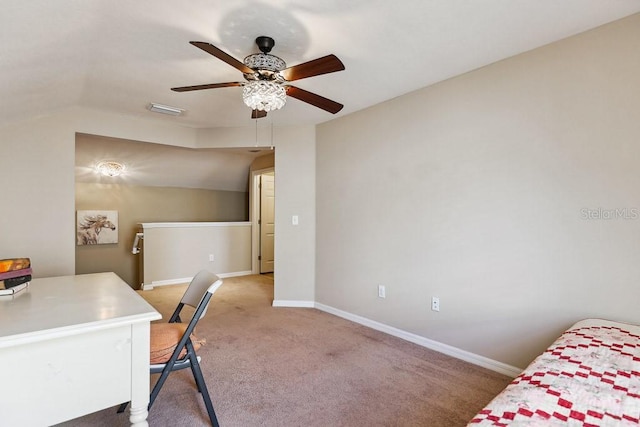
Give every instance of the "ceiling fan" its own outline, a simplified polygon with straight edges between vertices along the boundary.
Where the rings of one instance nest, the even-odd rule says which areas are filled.
[[[190,43],[241,71],[246,81],[206,84],[171,88],[171,90],[179,92],[239,86],[243,87],[243,99],[246,105],[253,109],[251,117],[255,119],[265,117],[268,111],[272,111],[280,108],[285,104],[287,95],[334,114],[342,109],[343,105],[321,96],[288,84],[289,82],[329,73],[345,70],[343,63],[333,54],[287,68],[285,62],[280,58],[269,53],[276,43],[272,38],[265,36],[256,37],[255,42],[262,53],[250,54],[241,62],[208,42],[191,41]]]

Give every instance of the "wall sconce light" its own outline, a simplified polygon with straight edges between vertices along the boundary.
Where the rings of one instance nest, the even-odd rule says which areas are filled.
[[[114,177],[118,176],[123,173],[125,168],[123,164],[117,162],[111,161],[102,161],[96,165],[96,170],[100,173],[105,176]]]

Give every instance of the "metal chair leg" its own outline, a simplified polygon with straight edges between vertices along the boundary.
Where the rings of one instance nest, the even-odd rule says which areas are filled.
[[[191,356],[191,363],[192,369],[197,386],[202,395],[209,416],[213,427],[219,427],[219,425],[208,391],[200,366],[195,355]]]
[[[190,367],[192,372],[194,378],[196,378],[196,372],[194,371],[194,367],[192,363]],[[200,383],[199,385],[197,380],[196,383],[197,389],[199,393],[202,393],[202,391],[200,387]]]
[[[148,406],[148,410],[150,410],[158,394],[171,371],[172,366],[173,364],[171,360],[169,365],[168,363],[162,372],[160,377],[155,384],[150,395],[149,405]]]

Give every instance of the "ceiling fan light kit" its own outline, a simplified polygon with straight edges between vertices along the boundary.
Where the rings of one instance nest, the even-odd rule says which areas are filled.
[[[285,88],[281,85],[271,81],[261,80],[254,80],[246,83],[243,88],[243,99],[245,104],[253,110],[259,110],[268,112],[282,108],[286,102],[286,93]]]
[[[345,70],[344,64],[334,55],[330,55],[287,68],[285,61],[278,57],[269,53],[276,43],[272,38],[265,36],[256,37],[255,42],[262,53],[250,54],[241,62],[218,48],[208,43],[194,41],[190,43],[241,71],[246,82],[232,82],[207,84],[172,88],[173,91],[180,92],[227,87],[243,86],[243,102],[252,109],[251,117],[255,119],[265,117],[267,112],[279,109],[286,104],[287,95],[334,114],[343,108],[342,104],[288,84],[289,82],[315,76]]]

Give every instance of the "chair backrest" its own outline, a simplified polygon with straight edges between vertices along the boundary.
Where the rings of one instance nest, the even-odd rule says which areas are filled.
[[[200,366],[196,351],[197,347],[194,332],[197,323],[204,316],[213,295],[223,282],[218,276],[206,270],[202,270],[195,275],[177,306],[167,325],[180,327],[184,326],[179,316],[183,306],[188,305],[195,309],[184,331],[179,331],[180,337],[178,342],[173,345],[162,345],[155,360],[152,346],[150,370],[151,374],[161,374],[151,393],[148,408],[152,406],[163,384],[170,372],[190,367],[197,385],[198,390],[202,395],[213,427],[219,426]],[[152,333],[151,340],[153,345],[153,328],[165,325],[159,324],[151,324]],[[166,359],[167,346],[172,354]],[[124,410],[122,404],[119,411]]]
[[[181,300],[181,304],[188,305],[196,309],[205,296],[207,292],[214,293],[220,286],[223,282],[219,277],[207,270],[202,270],[196,274],[190,283]],[[208,302],[200,314],[199,318],[201,318],[205,315],[208,308]]]

